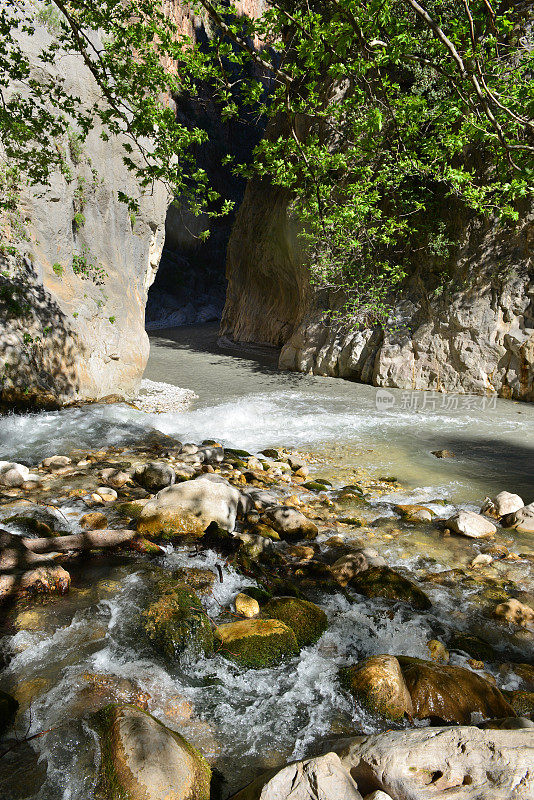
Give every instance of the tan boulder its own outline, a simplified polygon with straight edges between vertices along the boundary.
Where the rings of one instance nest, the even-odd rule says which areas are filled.
[[[400,720],[406,716],[413,717],[413,709],[411,697],[405,682],[398,659],[391,655],[376,655],[368,658],[352,667],[342,670],[341,676],[342,682],[355,699],[374,714],[378,714],[392,720]]]

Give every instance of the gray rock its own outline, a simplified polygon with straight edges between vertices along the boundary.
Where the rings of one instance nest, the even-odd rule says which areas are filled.
[[[150,462],[134,470],[133,476],[134,480],[150,492],[156,492],[175,483],[176,477],[175,471],[170,465],[159,462]]]
[[[29,468],[21,464],[14,462],[0,461],[0,486],[13,487],[20,487],[25,481],[29,479],[30,473]]]
[[[378,790],[366,795],[365,800],[392,800],[391,796],[380,790]]]
[[[293,539],[304,538],[311,539],[316,537],[318,533],[318,528],[313,522],[309,520],[298,510],[290,506],[276,506],[266,509],[264,516],[266,522],[279,533],[282,538],[289,539]]]
[[[513,528],[522,533],[534,533],[534,503],[532,503],[519,509],[513,513],[505,515],[501,520],[501,524],[505,527]]]
[[[262,776],[232,798],[232,800],[363,800],[355,783],[348,772],[342,765],[338,756],[333,753],[328,753],[323,756],[289,764],[271,777]]]
[[[428,800],[446,798],[450,800],[534,800],[534,732],[531,728],[518,730],[481,730],[477,727],[461,726],[392,731],[356,738],[338,751],[342,763],[351,774],[362,793],[379,789],[388,793],[396,800]]]
[[[522,498],[516,494],[513,494],[506,491],[502,491],[493,498],[487,498],[481,510],[480,514],[487,514],[496,518],[499,518],[517,511],[522,508],[524,504]]]
[[[472,538],[482,538],[493,535],[497,530],[495,525],[486,518],[473,512],[465,511],[459,511],[446,520],[446,527],[455,533],[463,535]]]
[[[69,465],[71,463],[71,459],[69,457],[60,455],[56,455],[46,458],[42,461],[42,467],[53,470],[62,468]]]
[[[140,528],[148,530],[153,526],[157,526],[158,522],[170,524],[174,518],[179,518],[183,514],[195,518],[201,528],[206,529],[211,523],[215,523],[220,528],[230,532],[234,530],[240,496],[239,491],[225,482],[212,480],[205,476],[170,486],[160,491],[155,498],[144,506],[139,519]]]
[[[346,586],[352,579],[356,575],[367,569],[369,565],[366,557],[363,552],[359,551],[353,553],[349,553],[341,557],[331,565],[330,569],[335,580],[342,586]]]

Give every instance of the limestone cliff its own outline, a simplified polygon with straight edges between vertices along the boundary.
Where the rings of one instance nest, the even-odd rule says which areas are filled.
[[[280,364],[282,368],[361,381],[379,386],[467,393],[486,393],[534,401],[534,266],[532,259],[534,224],[526,212],[523,223],[514,231],[466,218],[456,226],[457,246],[448,269],[449,277],[440,296],[429,288],[429,276],[432,266],[430,257],[420,259],[392,311],[392,329],[384,334],[379,328],[352,329],[329,322],[310,296],[304,255],[299,248],[286,197],[272,187],[250,183],[231,236],[227,260],[228,296],[224,313],[222,333],[238,341],[256,341],[282,346]]]
[[[136,391],[148,357],[148,339],[144,329],[144,309],[148,288],[155,274],[164,241],[165,216],[169,199],[163,186],[142,192],[122,161],[121,143],[115,137],[104,143],[97,126],[82,143],[74,133],[56,144],[61,148],[74,179],[69,183],[59,173],[52,175],[51,186],[29,188],[21,182],[16,221],[23,234],[15,243],[23,258],[3,258],[0,292],[0,398],[3,402],[54,405],[81,400],[95,400],[111,394],[129,397]],[[65,88],[89,105],[100,100],[96,84],[79,57],[63,57],[50,69],[65,80]],[[37,76],[43,68],[37,54],[50,37],[47,28],[41,26],[23,42]],[[139,200],[140,212],[134,218],[118,200],[118,189]],[[3,225],[2,239],[17,239],[12,219]]]

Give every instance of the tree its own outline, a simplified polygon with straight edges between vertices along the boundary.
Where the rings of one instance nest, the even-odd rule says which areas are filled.
[[[82,139],[97,120],[104,125],[103,136],[124,134],[124,160],[143,186],[160,179],[196,213],[223,214],[230,208],[209,188],[206,175],[195,163],[195,148],[208,137],[205,129],[180,124],[164,98],[197,93],[200,85],[208,85],[219,103],[222,119],[240,115],[246,108],[269,119],[268,133],[255,150],[253,163],[233,166],[245,176],[259,175],[290,191],[308,248],[312,281],[321,288],[343,291],[346,311],[365,322],[387,318],[386,298],[403,279],[413,249],[425,248],[443,256],[454,243],[443,225],[428,219],[441,201],[457,203],[477,214],[517,220],[517,202],[531,193],[534,149],[534,102],[532,92],[534,49],[529,38],[528,3],[504,0],[495,10],[489,0],[428,0],[425,5],[413,0],[273,0],[257,20],[238,15],[236,4],[200,0],[193,6],[209,30],[208,42],[201,48],[182,34],[153,0],[52,0],[24,13],[16,0],[4,0],[0,14],[0,141],[10,168],[35,183],[46,183],[52,169],[66,170],[61,154],[52,142],[73,127]],[[36,16],[50,25],[54,38],[39,56],[48,64],[62,52],[79,54],[101,89],[102,101],[88,110],[60,84],[33,79],[19,37],[32,35]],[[0,202],[13,205],[13,192]]]

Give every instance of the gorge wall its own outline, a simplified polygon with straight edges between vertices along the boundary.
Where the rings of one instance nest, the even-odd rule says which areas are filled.
[[[366,382],[377,386],[465,393],[487,393],[534,402],[534,272],[533,255],[534,227],[532,215],[525,211],[522,223],[514,230],[465,218],[456,226],[456,246],[442,294],[429,291],[432,266],[430,257],[421,257],[392,309],[390,330],[384,333],[380,328],[353,329],[330,322],[310,296],[305,258],[297,242],[295,222],[291,219],[287,197],[272,187],[250,183],[230,239],[227,261],[228,294],[222,325],[223,334],[237,341],[253,341],[282,346],[280,364],[281,368]]]

